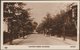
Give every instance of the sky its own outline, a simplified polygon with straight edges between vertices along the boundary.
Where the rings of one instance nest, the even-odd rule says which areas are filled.
[[[26,3],[26,7],[25,5],[24,9],[31,8],[30,13],[31,17],[35,19],[32,21],[36,21],[39,25],[41,23],[44,18],[44,16],[45,18],[47,13],[48,13],[52,14],[50,15],[54,17],[54,15],[58,14],[61,10],[66,10],[66,6],[69,4],[66,3]]]

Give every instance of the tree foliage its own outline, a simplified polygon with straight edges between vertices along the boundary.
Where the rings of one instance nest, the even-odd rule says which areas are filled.
[[[50,14],[47,14],[45,18],[44,19],[44,20],[39,26],[37,29],[37,31],[42,33],[47,34],[47,33],[52,35],[63,36],[64,34],[70,36],[75,36],[77,34],[75,25],[72,21],[73,19],[71,17],[72,14],[68,11],[66,13],[63,9],[61,12],[60,10],[60,14],[58,14],[52,17],[51,16]]]
[[[35,28],[35,26],[32,21],[34,21],[29,17],[31,17],[29,12],[30,8],[24,9],[23,9],[26,4],[25,4],[21,2],[4,2],[4,3],[3,7],[4,5],[3,9],[4,11],[3,12],[4,22],[8,22],[8,33],[12,34],[10,35],[11,37],[10,38],[11,40],[15,38],[18,38],[18,36],[23,36],[23,37],[28,34],[33,32],[34,30],[33,25]],[[35,23],[36,23],[36,22],[35,21]]]

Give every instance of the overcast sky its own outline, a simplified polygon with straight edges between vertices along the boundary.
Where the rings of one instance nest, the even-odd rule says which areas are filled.
[[[66,5],[67,7],[68,3],[27,3],[26,7],[25,5],[25,10],[27,8],[31,8],[31,9],[30,13],[32,14],[30,14],[33,19],[34,17],[34,21],[39,22],[37,23],[42,23],[40,22],[44,19],[42,18],[45,17],[47,13],[50,13],[52,16],[59,13],[61,9],[62,10],[66,10]]]

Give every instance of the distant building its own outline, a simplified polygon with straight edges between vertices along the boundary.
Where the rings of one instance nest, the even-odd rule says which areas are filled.
[[[3,31],[8,32],[8,23],[3,21]]]
[[[76,25],[74,26],[77,26],[77,4],[75,3],[73,3],[69,5],[67,9],[69,11],[67,13],[71,21],[72,22]]]
[[[76,26],[77,24],[77,5],[72,5],[72,16],[73,20],[72,20],[75,24]]]

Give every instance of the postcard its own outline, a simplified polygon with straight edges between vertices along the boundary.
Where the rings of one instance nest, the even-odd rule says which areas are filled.
[[[1,49],[23,49],[21,50],[26,49],[79,49],[79,2],[77,1],[2,1],[1,4]]]

